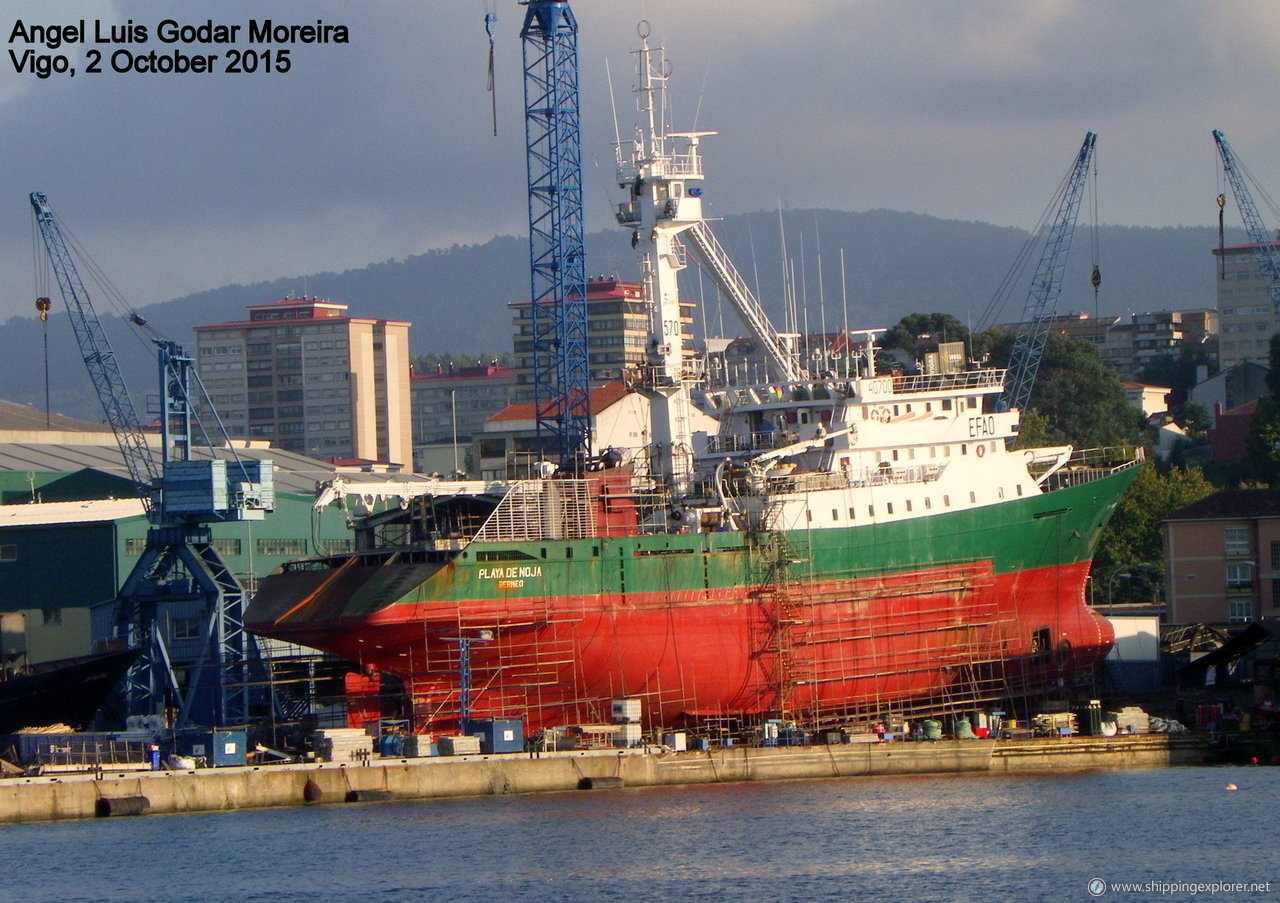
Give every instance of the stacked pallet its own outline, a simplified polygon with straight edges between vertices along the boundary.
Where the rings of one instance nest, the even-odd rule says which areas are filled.
[[[402,755],[407,758],[420,757],[426,757],[432,755],[431,746],[431,737],[424,735],[408,735],[403,738]]]
[[[361,728],[331,728],[315,731],[312,736],[317,756],[323,760],[340,763],[348,763],[368,760],[372,754],[373,747],[372,738]]]
[[[480,738],[476,736],[440,736],[437,741],[438,749],[441,755],[475,755],[481,753]]]
[[[1145,734],[1150,732],[1150,716],[1144,710],[1137,706],[1126,706],[1118,711],[1106,713],[1105,720],[1116,722],[1119,733],[1129,733],[1131,728],[1133,733]]]

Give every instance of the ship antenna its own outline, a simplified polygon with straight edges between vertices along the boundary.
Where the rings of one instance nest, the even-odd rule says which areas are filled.
[[[605,61],[606,70],[606,74],[615,133],[615,147],[617,151],[618,160],[621,164],[621,142],[618,116],[612,80],[611,69],[607,57]]]
[[[811,361],[813,356],[809,346],[811,333],[810,329],[807,290],[807,263],[806,248],[803,229],[800,234],[800,264],[799,295],[803,313],[804,345],[807,358]]]
[[[845,261],[845,248],[840,248],[840,268],[843,326],[845,349],[844,347],[845,359],[844,373],[845,379],[849,378],[852,359],[852,348],[849,331]]]

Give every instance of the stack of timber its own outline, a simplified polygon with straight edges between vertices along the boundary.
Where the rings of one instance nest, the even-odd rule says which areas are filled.
[[[348,763],[366,761],[371,757],[373,748],[372,739],[362,728],[332,728],[315,731],[313,738],[317,757],[334,763]]]

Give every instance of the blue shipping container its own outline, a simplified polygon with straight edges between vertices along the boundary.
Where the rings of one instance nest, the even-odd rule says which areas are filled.
[[[180,755],[203,757],[209,766],[216,767],[243,766],[247,764],[247,737],[245,731],[215,731],[207,732],[180,733],[175,738],[175,749]]]
[[[487,754],[522,752],[524,748],[524,739],[521,719],[480,719],[468,721],[466,733],[480,738],[481,752]]]

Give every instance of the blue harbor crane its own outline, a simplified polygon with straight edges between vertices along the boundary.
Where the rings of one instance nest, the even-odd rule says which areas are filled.
[[[590,452],[589,365],[587,349],[587,316],[579,106],[579,75],[576,20],[566,0],[521,0],[527,8],[522,30],[531,268],[532,373],[538,452],[543,459],[557,456],[563,469],[575,470],[585,464]]]
[[[1054,315],[1080,204],[1096,140],[1096,133],[1088,132],[1071,168],[1055,196],[1058,210],[1053,221],[1048,225],[1040,258],[1025,305],[1011,355],[1004,390],[1000,398],[1001,409],[1026,409],[1047,340],[1050,321]],[[1101,281],[1095,267],[1094,280]]]
[[[85,364],[150,522],[144,550],[116,597],[116,636],[143,652],[125,679],[125,709],[129,715],[156,715],[171,707],[177,707],[176,728],[189,724],[244,725],[250,713],[248,670],[257,650],[243,626],[245,591],[213,545],[211,523],[261,519],[274,508],[273,464],[268,460],[213,459],[192,458],[193,428],[200,427],[196,398],[212,411],[190,358],[176,342],[156,337],[160,397],[161,461],[157,465],[100,320],[94,309],[59,224],[42,193],[33,192],[30,201]],[[207,618],[202,650],[183,686],[176,675],[157,616],[160,604],[173,602],[202,602]],[[147,323],[135,314],[132,323],[145,328]],[[193,395],[193,383],[203,395]]]
[[[1273,237],[1264,224],[1247,185],[1238,160],[1222,131],[1213,129],[1212,134],[1223,163],[1224,168],[1251,243],[1256,263],[1266,283],[1276,312],[1280,316],[1280,255],[1277,251]],[[1218,201],[1220,216],[1219,224],[1220,236],[1222,231],[1221,215],[1225,202],[1225,197],[1219,194]]]

